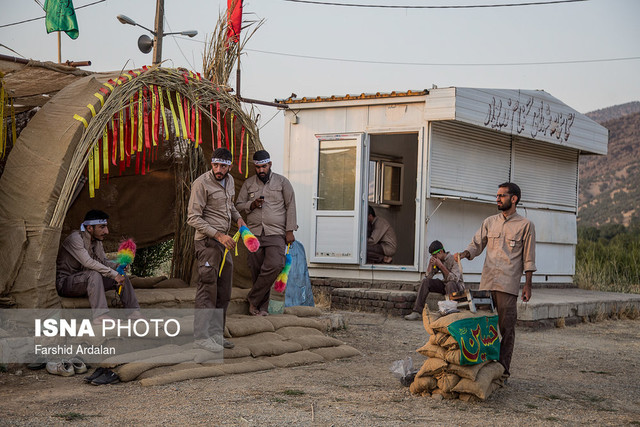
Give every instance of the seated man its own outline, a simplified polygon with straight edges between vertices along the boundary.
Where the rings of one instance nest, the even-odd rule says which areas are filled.
[[[80,229],[72,232],[64,241],[59,251],[57,259],[56,285],[58,294],[64,297],[88,297],[93,313],[93,321],[97,324],[110,317],[105,313],[109,311],[105,294],[105,290],[116,289],[119,285],[123,285],[123,289],[120,295],[124,307],[132,310],[130,317],[135,318],[140,317],[139,305],[130,281],[126,276],[121,275],[115,270],[119,264],[106,259],[102,241],[109,232],[107,224],[108,214],[99,210],[90,210],[86,215]]]
[[[391,263],[393,255],[397,252],[397,240],[395,232],[387,220],[383,218],[378,218],[373,208],[369,205],[368,212],[368,228],[367,251],[367,258],[366,262],[369,264],[386,263]]]
[[[428,273],[421,283],[412,313],[405,316],[405,320],[418,320],[422,319],[422,313],[429,292],[436,292],[443,295],[461,291],[465,289],[461,270],[453,255],[445,251],[441,241],[435,240],[429,245],[429,252],[431,256],[427,269]],[[433,276],[439,272],[442,273],[444,280],[434,279]]]

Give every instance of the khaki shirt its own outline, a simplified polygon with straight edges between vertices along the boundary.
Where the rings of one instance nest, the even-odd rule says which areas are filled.
[[[479,290],[493,290],[518,295],[520,282],[523,272],[530,271],[536,271],[535,258],[535,228],[532,222],[516,213],[505,219],[501,212],[484,220],[481,227],[476,233],[472,241],[466,249],[470,254],[472,259],[481,253],[486,246],[487,251],[482,273]]]
[[[296,214],[295,194],[289,180],[281,175],[271,172],[268,180],[265,184],[255,175],[248,178],[244,183],[239,193],[236,204],[237,210],[246,215],[246,222],[252,233],[258,236],[263,234],[267,236],[276,235],[285,235],[286,231],[294,231],[298,229]],[[264,195],[264,202],[261,208],[251,210],[250,206],[253,201],[259,198]]]
[[[431,279],[436,274],[440,273],[443,275],[445,286],[445,290],[447,294],[463,291],[465,288],[463,277],[459,264],[455,260],[454,256],[447,252],[447,254],[443,263],[445,267],[449,270],[449,274],[444,278],[444,272],[442,272],[438,269],[433,269],[427,273],[427,278]]]
[[[368,239],[368,244],[373,245],[380,243],[383,249],[385,256],[393,256],[397,250],[397,240],[395,232],[387,220],[380,217],[374,217],[372,224],[372,231],[371,235]]]
[[[107,260],[103,247],[102,241],[98,240],[92,240],[90,234],[87,232],[76,230],[69,235],[64,241],[58,253],[56,265],[56,282],[68,276],[82,271],[91,270],[99,272],[102,276],[114,279],[119,274],[114,270],[119,265],[115,262]]]
[[[225,179],[225,188],[216,178],[212,171],[203,174],[192,183],[191,192],[188,209],[187,223],[196,229],[195,234],[195,240],[202,240],[208,237],[213,238],[218,231],[225,234],[229,232],[232,220],[234,223],[241,217],[233,203],[233,198],[235,195],[235,186],[233,177],[228,173]]]

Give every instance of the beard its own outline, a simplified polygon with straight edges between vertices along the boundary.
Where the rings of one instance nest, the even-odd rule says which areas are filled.
[[[512,208],[512,203],[510,199],[506,200],[508,201],[502,202],[502,205],[498,205],[498,210],[502,211],[506,211]]]
[[[214,173],[214,176],[217,181],[221,181],[225,179],[228,174],[228,172],[223,174],[221,173]]]
[[[270,170],[267,172],[261,172],[257,174],[258,178],[264,183],[266,183],[268,180],[271,172]]]

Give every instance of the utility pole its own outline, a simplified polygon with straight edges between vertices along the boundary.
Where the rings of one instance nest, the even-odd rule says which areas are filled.
[[[159,64],[162,60],[162,42],[164,35],[163,28],[164,6],[164,0],[157,0],[156,7],[155,25],[154,29],[155,29],[154,41],[153,45],[154,47],[152,64],[154,65]]]

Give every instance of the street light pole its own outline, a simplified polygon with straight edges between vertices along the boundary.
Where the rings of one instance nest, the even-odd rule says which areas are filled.
[[[164,35],[163,28],[164,6],[164,0],[157,0],[156,7],[154,43],[153,60],[152,64],[155,65],[159,64],[162,60],[162,42]]]

